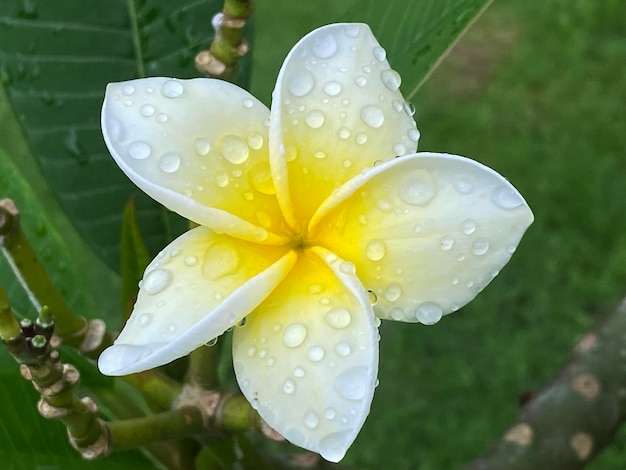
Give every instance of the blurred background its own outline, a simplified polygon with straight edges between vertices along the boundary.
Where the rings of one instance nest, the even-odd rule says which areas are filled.
[[[515,421],[520,394],[540,388],[565,360],[577,339],[626,294],[626,2],[609,0],[548,0],[534,1],[496,0],[461,40],[444,62],[411,100],[417,107],[416,121],[422,134],[418,149],[454,153],[474,158],[506,176],[526,198],[536,217],[508,266],[471,304],[432,327],[382,322],[380,381],[366,426],[349,452],[346,462],[370,468],[436,470],[458,468],[478,455]],[[267,103],[281,59],[317,16],[339,7],[329,2],[257,2],[257,25],[277,20],[276,9],[299,9],[303,24],[290,24],[279,36],[270,28],[258,28],[251,90]],[[611,447],[587,468],[596,470],[614,470],[626,468],[625,428]],[[404,58],[391,56],[390,63],[396,66]]]

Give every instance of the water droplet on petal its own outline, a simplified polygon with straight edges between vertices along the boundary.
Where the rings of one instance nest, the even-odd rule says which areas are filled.
[[[346,357],[351,354],[351,349],[350,345],[346,342],[341,342],[336,344],[334,349],[337,354],[342,357]]]
[[[202,275],[208,280],[216,280],[228,275],[235,273],[239,269],[240,261],[237,251],[228,245],[216,244],[210,247],[205,254],[204,258],[205,260],[202,266]]]
[[[457,178],[452,182],[456,190],[461,194],[467,194],[471,193],[474,187],[472,180],[468,177],[461,176]]]
[[[383,112],[378,106],[372,105],[365,105],[361,110],[360,116],[363,121],[369,126],[373,128],[379,128],[383,125],[385,117]]]
[[[223,171],[217,171],[215,175],[215,182],[217,186],[223,188],[227,186],[229,184],[230,180],[229,176]]]
[[[383,83],[389,90],[393,91],[398,90],[401,84],[401,78],[398,72],[392,69],[388,69],[381,72],[381,79]]]
[[[410,140],[414,142],[418,142],[419,138],[420,138],[420,134],[418,130],[414,128],[412,128],[407,131],[407,134]]]
[[[253,398],[250,402],[251,406],[253,409],[258,410],[260,406],[260,402],[258,398]]]
[[[440,305],[434,302],[424,302],[417,307],[415,311],[415,315],[418,321],[426,325],[431,325],[437,323],[441,319],[443,315],[443,311]]]
[[[509,254],[513,254],[516,250],[517,249],[517,245],[513,244],[509,244],[506,249]]]
[[[395,144],[392,149],[394,154],[397,156],[401,156],[406,155],[407,151],[406,147],[402,144],[398,143],[399,144]]]
[[[335,391],[344,398],[351,400],[360,400],[364,398],[368,387],[368,371],[366,367],[360,366],[350,368],[342,372],[340,375],[336,377],[334,384]]]
[[[341,84],[339,82],[330,80],[323,85],[323,91],[329,96],[336,96],[341,92],[342,88]]]
[[[155,112],[156,111],[154,106],[148,104],[144,104],[140,109],[140,114],[145,117],[147,117],[152,116]]]
[[[366,253],[367,258],[373,261],[379,261],[385,256],[386,252],[386,246],[383,240],[374,239],[376,240],[371,240],[368,244],[366,248]]]
[[[318,346],[313,346],[308,349],[307,354],[308,359],[312,361],[313,362],[317,362],[321,361],[324,357],[325,353],[324,349]]]
[[[394,302],[395,301],[401,296],[402,292],[401,288],[399,285],[395,284],[390,284],[387,288],[384,295],[386,300],[390,302]]]
[[[405,202],[412,205],[425,206],[432,200],[435,195],[436,189],[432,177],[425,172],[422,174],[413,176],[405,181],[400,190],[400,197]]]
[[[124,95],[131,95],[135,93],[135,87],[132,85],[128,84],[123,87],[122,91]]]
[[[294,323],[286,327],[283,333],[283,342],[287,347],[291,348],[295,348],[300,346],[305,340],[307,336],[307,330],[306,326],[298,323]]]
[[[478,256],[481,256],[488,252],[489,246],[489,241],[485,239],[481,238],[477,239],[476,239],[472,245],[472,253]]]
[[[294,96],[298,97],[302,97],[308,94],[313,88],[315,84],[315,79],[312,73],[307,70],[300,70],[292,76],[289,86],[289,90]]]
[[[247,142],[248,146],[254,150],[258,150],[261,149],[264,143],[264,138],[261,134],[254,132],[253,132],[248,135]]]
[[[444,235],[440,240],[440,246],[443,251],[448,251],[453,247],[454,243],[454,239],[453,237],[449,235]]]
[[[375,46],[377,47],[374,47],[372,52],[374,57],[379,61],[383,62],[386,58],[386,53],[385,49],[379,46]]]
[[[169,286],[172,280],[172,275],[170,271],[165,269],[156,269],[151,271],[145,275],[142,281],[142,290],[152,295],[156,294],[161,292]]]
[[[304,421],[305,419],[305,425],[309,428],[313,429],[317,427],[319,424],[319,419],[318,415],[314,412],[310,411],[305,414]]]
[[[198,155],[203,156],[207,155],[209,152],[211,147],[209,142],[206,139],[202,138],[197,138],[194,143],[194,147],[195,151]]]
[[[252,108],[252,107],[254,103],[252,99],[248,98],[244,98],[242,101],[242,105],[246,108]]]
[[[364,144],[367,142],[368,138],[367,134],[363,133],[360,133],[356,135],[355,142],[360,145]]]
[[[464,234],[469,236],[470,235],[474,233],[476,229],[476,223],[471,219],[466,219],[462,224],[462,230]]]
[[[367,78],[364,76],[360,75],[355,78],[355,84],[360,87],[365,87],[367,84]]]
[[[290,378],[289,378],[284,381],[283,386],[283,391],[287,394],[292,394],[295,392],[296,388],[296,384],[294,380]]]
[[[219,150],[222,156],[231,163],[236,164],[242,164],[249,158],[249,148],[246,143],[241,137],[234,135],[226,135],[219,141]]]
[[[359,34],[360,30],[360,26],[357,24],[348,24],[344,29],[345,34],[349,37],[352,38],[356,38]]]
[[[491,194],[491,201],[497,206],[503,209],[510,210],[514,209],[518,207],[523,204],[523,200],[519,194],[513,189],[509,187],[503,186],[495,188]]]
[[[153,316],[149,313],[144,313],[139,316],[138,321],[140,326],[143,327],[147,326],[152,320]]]
[[[391,310],[390,314],[392,319],[398,321],[400,321],[404,319],[405,314],[403,309],[399,308],[396,307]]]
[[[343,140],[345,140],[349,138],[351,134],[350,130],[344,127],[343,127],[339,129],[338,134],[339,138]]]
[[[305,377],[306,373],[304,369],[301,367],[297,367],[293,369],[293,376],[297,378],[301,378]]]
[[[318,110],[313,110],[306,114],[305,120],[308,126],[314,129],[318,129],[323,125],[325,121],[325,117],[324,113]]]
[[[164,123],[168,121],[168,117],[167,114],[163,113],[161,113],[156,117],[156,121],[160,123]]]
[[[350,324],[351,320],[351,316],[350,312],[346,309],[341,307],[337,307],[328,311],[324,317],[326,322],[332,327],[336,329],[340,329],[345,328]]]
[[[403,108],[406,114],[410,117],[414,116],[416,111],[416,110],[415,106],[412,103],[408,102],[404,102],[403,104]]]
[[[161,93],[166,97],[171,98],[175,98],[180,96],[183,92],[183,85],[179,82],[175,80],[168,80],[164,82],[161,88]]]
[[[128,147],[128,152],[130,157],[137,160],[142,160],[148,158],[151,154],[152,150],[150,145],[143,141],[133,141]]]
[[[334,408],[330,407],[329,407],[324,410],[324,416],[326,419],[331,420],[335,418],[336,416],[336,411]]]
[[[314,54],[318,57],[322,59],[326,59],[331,57],[337,53],[338,47],[337,42],[333,34],[328,34],[320,38],[321,37],[315,37],[316,41],[312,48]]]
[[[166,173],[173,173],[179,169],[181,161],[179,156],[173,153],[165,153],[159,160],[159,165],[160,169]]]
[[[356,272],[356,268],[354,264],[348,261],[344,261],[340,264],[339,268],[342,273],[347,274],[355,274]]]

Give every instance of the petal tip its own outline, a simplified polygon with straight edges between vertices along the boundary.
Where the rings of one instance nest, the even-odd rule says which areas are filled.
[[[102,374],[110,376],[119,376],[142,371],[151,367],[145,363],[145,359],[149,357],[153,352],[153,348],[147,346],[123,344],[119,344],[111,346],[102,352],[98,360],[98,368]]]

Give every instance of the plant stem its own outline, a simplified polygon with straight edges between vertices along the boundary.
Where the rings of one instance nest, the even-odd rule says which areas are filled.
[[[468,465],[464,470],[495,470],[505,468],[509,470],[575,470],[583,468],[611,442],[626,416],[626,297],[611,315],[584,336],[575,347],[568,361],[547,385],[527,402],[520,411],[517,422],[480,457]]]
[[[190,354],[189,371],[189,375],[188,380],[190,384],[199,386],[207,390],[211,390],[217,388],[219,384],[218,375],[218,365],[220,354],[220,348],[218,343],[212,346],[202,346],[196,349]]]
[[[219,78],[233,83],[237,83],[238,62],[239,58],[248,52],[248,45],[244,38],[244,28],[253,8],[251,0],[225,0],[223,12],[216,15],[212,22],[215,29],[215,37],[209,50],[200,52],[195,59],[197,69],[208,77]]]

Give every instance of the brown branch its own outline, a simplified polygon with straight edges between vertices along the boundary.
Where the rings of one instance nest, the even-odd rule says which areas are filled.
[[[529,400],[520,411],[517,422],[479,458],[468,465],[464,470],[581,470],[611,442],[626,416],[626,297],[606,319],[585,335],[574,348],[569,359],[548,385]]]

